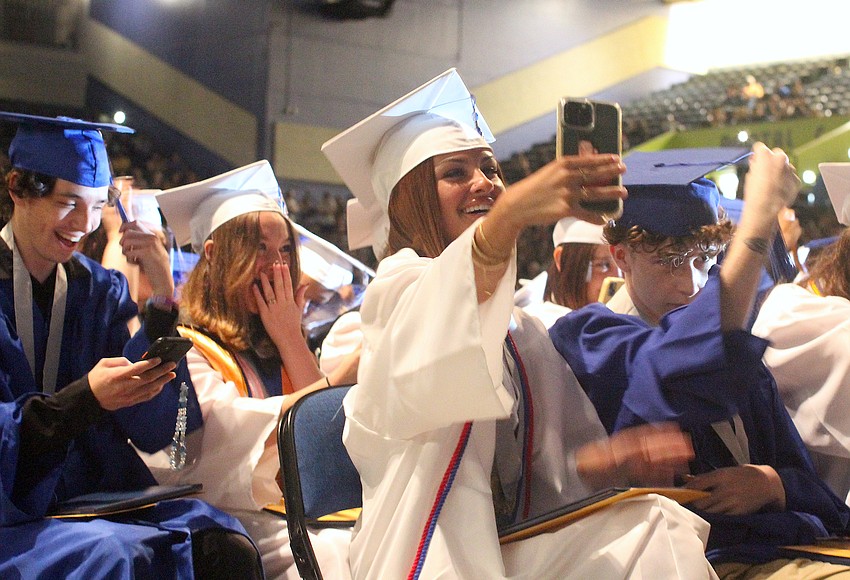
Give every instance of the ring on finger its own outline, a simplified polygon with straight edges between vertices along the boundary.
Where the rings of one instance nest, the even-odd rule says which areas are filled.
[[[582,185],[580,190],[581,192],[581,196],[582,200],[586,200],[588,199],[590,194],[589,193],[588,189],[583,185]]]
[[[581,176],[583,185],[584,184],[586,184],[588,180],[587,172],[582,168],[579,168],[578,170]]]
[[[268,300],[268,304],[272,305],[276,304],[277,300],[273,298]]]

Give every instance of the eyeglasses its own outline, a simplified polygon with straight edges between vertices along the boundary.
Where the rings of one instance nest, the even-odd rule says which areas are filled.
[[[590,263],[590,269],[597,272],[604,273],[608,273],[614,269],[614,264],[609,260],[592,260]]]
[[[696,266],[699,270],[706,269],[715,263],[714,262],[721,249],[714,246],[711,246],[705,249],[699,248],[691,248],[683,252],[662,254],[660,251],[653,261],[656,265],[669,267],[671,275],[675,275],[676,271],[687,263],[694,261],[699,261],[702,263]]]
[[[591,260],[588,264],[586,279],[586,283],[590,283],[595,272],[607,274],[615,269],[615,265],[609,260],[599,259],[601,260]]]

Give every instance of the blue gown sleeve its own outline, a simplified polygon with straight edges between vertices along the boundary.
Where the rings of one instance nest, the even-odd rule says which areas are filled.
[[[758,364],[767,343],[742,331],[724,334],[720,329],[720,285],[717,276],[712,277],[691,305],[674,310],[663,317],[658,327],[651,327],[636,316],[617,314],[600,304],[591,304],[560,319],[549,331],[556,348],[569,364],[593,403],[609,433],[643,422],[676,421],[685,428],[704,425],[727,418],[736,413],[738,405],[747,388],[747,378],[754,364]]]

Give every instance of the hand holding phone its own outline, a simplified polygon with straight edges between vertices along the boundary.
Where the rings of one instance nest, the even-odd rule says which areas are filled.
[[[171,362],[176,363],[182,359],[193,346],[193,342],[188,338],[176,336],[176,337],[169,336],[167,337],[161,337],[152,343],[148,351],[142,356],[142,360],[146,360],[152,358],[160,358],[162,363]]]
[[[622,141],[622,114],[618,104],[582,98],[562,97],[559,102],[556,138],[557,156],[579,156],[597,154],[612,154],[621,155]],[[581,201],[580,205],[585,209],[601,215],[607,219],[613,219],[622,214],[622,200],[601,201]],[[618,186],[623,184],[620,175],[608,183],[596,183],[586,184],[595,186],[610,185]]]

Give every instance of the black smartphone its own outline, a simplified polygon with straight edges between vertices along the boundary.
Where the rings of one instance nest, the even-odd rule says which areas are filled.
[[[558,104],[556,140],[557,156],[602,153],[622,155],[622,114],[619,104],[585,98],[563,97]],[[614,219],[622,214],[622,200],[600,202],[580,202],[581,206],[608,219]],[[619,176],[611,181],[610,185],[621,185],[623,179]]]
[[[152,343],[148,351],[143,355],[142,360],[158,357],[163,363],[168,362],[177,362],[182,359],[193,346],[192,340],[188,338],[177,336],[175,337],[170,336],[166,337],[161,337]]]

